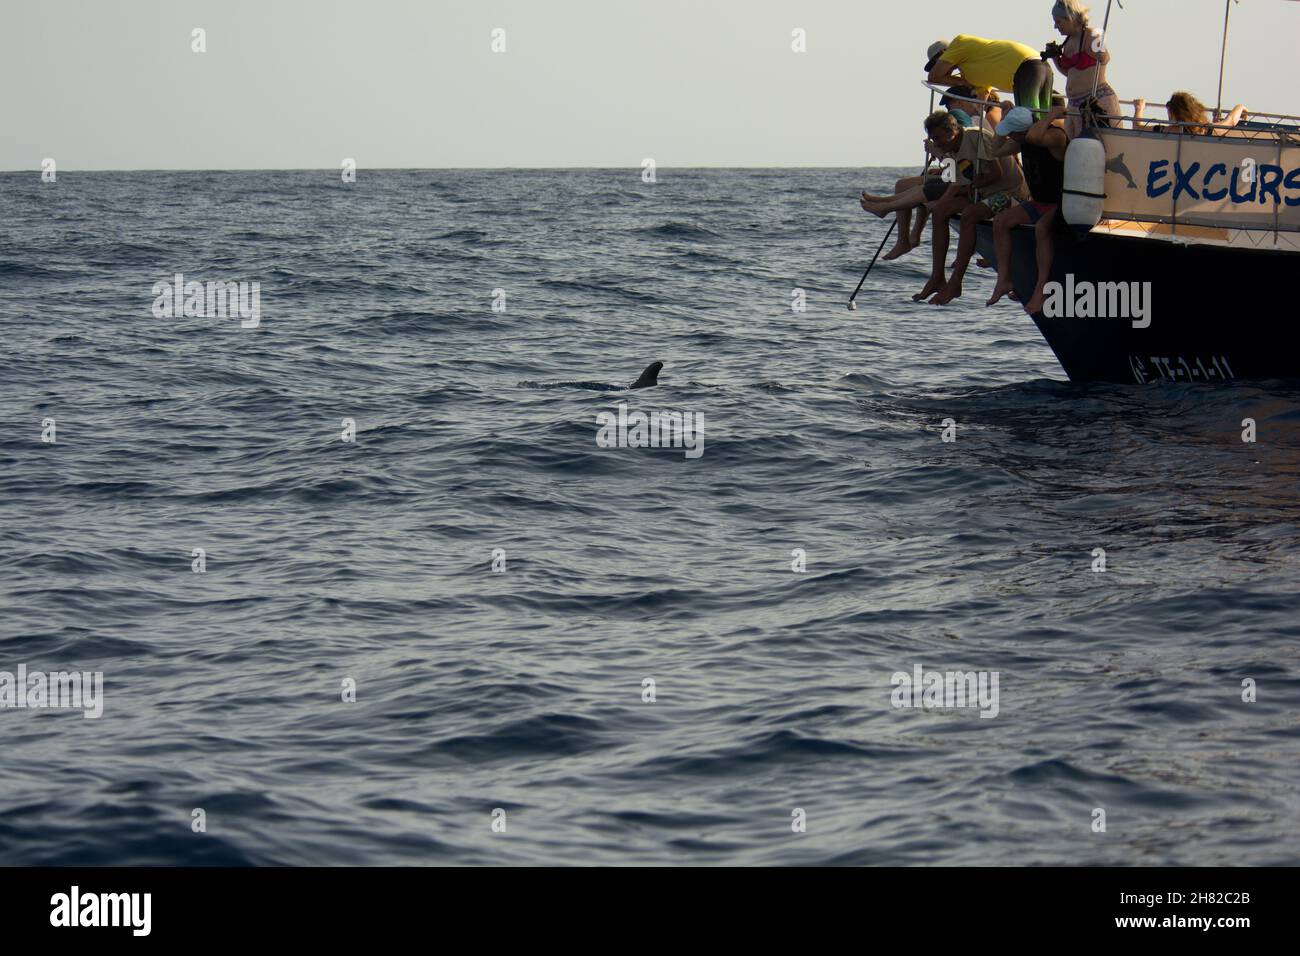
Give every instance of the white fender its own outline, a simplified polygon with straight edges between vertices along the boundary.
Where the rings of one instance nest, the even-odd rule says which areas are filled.
[[[1067,148],[1064,172],[1064,193],[1062,203],[1062,215],[1070,225],[1086,230],[1096,226],[1101,220],[1104,205],[1106,153],[1103,143],[1093,135],[1086,134],[1073,140]]]

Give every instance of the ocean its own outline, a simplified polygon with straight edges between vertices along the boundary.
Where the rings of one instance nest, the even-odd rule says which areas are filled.
[[[57,173],[0,175],[0,305],[7,349],[0,384],[0,673],[4,756],[0,778],[0,863],[28,865],[975,865],[1299,865],[1300,389],[1294,384],[1071,386],[1028,318],[1013,302],[985,309],[992,277],[973,267],[963,299],[943,309],[910,301],[928,271],[928,247],[874,269],[852,313],[844,305],[887,227],[857,208],[859,190],[889,191],[900,170],[686,169],[569,170],[361,171],[347,184],[336,171]],[[102,675],[99,709],[43,706],[18,671]],[[186,282],[257,282],[257,315],[186,308],[167,287]],[[904,681],[976,671],[993,701],[906,695]],[[654,448],[606,423],[654,412],[669,440]],[[666,363],[655,389],[624,390],[651,361]]]

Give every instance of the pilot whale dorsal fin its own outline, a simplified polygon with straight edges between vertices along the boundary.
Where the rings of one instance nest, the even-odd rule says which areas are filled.
[[[636,381],[628,387],[631,389],[636,389],[656,386],[659,373],[663,367],[663,362],[657,361],[647,366]]]

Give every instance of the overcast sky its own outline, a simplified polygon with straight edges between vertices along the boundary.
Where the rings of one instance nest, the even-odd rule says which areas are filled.
[[[51,156],[61,169],[250,168],[335,168],[348,156],[361,167],[639,166],[646,156],[663,166],[823,166],[908,165],[917,161],[928,94],[920,85],[926,46],[961,32],[1018,40],[1038,49],[1054,35],[1047,0],[648,0],[5,0],[0,49],[6,103],[0,169],[36,169]],[[1174,89],[1187,88],[1214,105],[1225,0],[1125,0],[1110,22],[1111,81],[1123,99],[1139,95],[1161,104]],[[1225,99],[1259,109],[1300,115],[1300,95],[1291,82],[1300,49],[1300,1],[1244,0],[1233,9]],[[191,29],[206,30],[207,53],[191,53]],[[791,52],[793,29],[806,30],[807,53]],[[506,53],[491,52],[493,29],[505,30]],[[1099,24],[1106,2],[1092,5]]]

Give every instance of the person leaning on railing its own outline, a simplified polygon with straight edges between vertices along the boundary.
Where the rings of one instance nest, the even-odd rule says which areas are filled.
[[[1089,25],[1089,8],[1078,0],[1060,0],[1051,8],[1055,27],[1065,38],[1062,44],[1049,44],[1046,52],[1057,54],[1050,59],[1066,78],[1066,95],[1069,108],[1077,112],[1086,101],[1095,94],[1100,113],[1119,117],[1121,110],[1118,95],[1106,81],[1105,70],[1111,58],[1109,51],[1104,48],[1102,34]],[[1083,116],[1071,113],[1066,116],[1065,131],[1072,140],[1083,132]]]
[[[980,112],[977,106],[969,101],[977,98],[977,91],[971,86],[963,84],[949,87],[945,95],[938,101],[941,107],[948,110],[958,121],[962,127],[973,127],[981,124],[972,116],[970,110]],[[965,99],[956,99],[960,97]]]
[[[1154,132],[1176,134],[1183,132],[1192,135],[1231,135],[1231,130],[1212,126],[1208,108],[1191,93],[1179,91],[1171,95],[1166,107],[1171,126],[1159,125],[1143,119],[1147,102],[1140,98],[1134,101],[1133,129],[1148,129]],[[1218,126],[1223,127],[1235,127],[1244,119],[1248,119],[1249,115],[1244,105],[1238,104]]]
[[[995,91],[977,90],[966,83],[948,88],[944,96],[940,100],[940,106],[948,110],[963,127],[985,127],[992,131],[1002,119],[1004,114],[1004,108]],[[979,103],[969,102],[980,99]]]
[[[988,39],[967,35],[958,35],[951,42],[937,41],[928,48],[925,69],[930,83],[945,86],[964,82],[985,94],[989,90],[1013,90],[1016,105],[1027,107],[1042,116],[1050,110],[1054,80],[1051,67],[1030,47],[1013,41]]]

